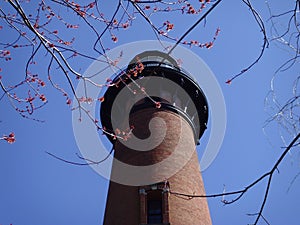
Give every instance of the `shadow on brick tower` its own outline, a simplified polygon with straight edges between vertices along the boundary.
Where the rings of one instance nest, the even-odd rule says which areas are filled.
[[[101,105],[100,115],[102,126],[107,130],[107,136],[115,149],[104,219],[104,225],[185,225],[212,225],[206,198],[187,198],[170,194],[170,189],[172,192],[204,195],[205,192],[196,151],[196,147],[207,126],[208,116],[208,107],[206,99],[199,85],[184,71],[178,65],[175,60],[168,55],[158,51],[146,51],[136,56],[129,64],[127,68],[116,76],[112,81],[113,85],[107,89],[104,96],[105,100]]]

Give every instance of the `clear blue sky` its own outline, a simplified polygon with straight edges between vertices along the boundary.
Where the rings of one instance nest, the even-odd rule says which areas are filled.
[[[77,160],[75,153],[79,152],[73,135],[71,111],[61,94],[50,88],[47,82],[46,94],[49,102],[45,107],[37,111],[34,117],[46,121],[41,123],[25,119],[19,116],[10,105],[7,99],[2,99],[0,103],[0,136],[13,131],[16,135],[17,141],[13,144],[8,144],[3,141],[0,142],[0,225],[69,225],[98,225],[102,224],[108,186],[108,182],[89,167],[69,165],[46,155],[45,150],[66,159]],[[265,110],[264,100],[270,89],[270,81],[277,68],[290,54],[271,43],[262,59],[253,69],[229,85],[225,84],[226,80],[253,61],[260,51],[262,43],[262,34],[246,6],[239,1],[223,1],[208,18],[206,27],[201,26],[190,34],[191,39],[210,40],[216,28],[220,26],[221,32],[212,50],[190,48],[205,61],[216,75],[224,94],[227,112],[227,128],[223,144],[217,157],[210,167],[203,174],[207,194],[221,193],[225,187],[227,192],[241,189],[270,169],[282,151],[283,142],[280,138],[280,129],[275,122],[267,128],[268,136],[264,135],[262,128],[268,116]],[[263,214],[272,225],[298,225],[300,220],[299,210],[300,188],[300,177],[290,186],[294,178],[300,171],[300,155],[295,148],[283,161],[273,179],[268,200]],[[230,205],[224,206],[219,199],[208,199],[213,225],[229,224],[236,225],[253,223],[254,218],[245,214],[259,211],[266,183],[263,182],[248,192],[240,201]],[[145,29],[146,23],[138,18],[126,32],[118,32],[119,42],[112,44],[107,36],[110,48],[129,42],[156,38],[149,29]],[[21,53],[10,62],[0,61],[0,67],[5,68],[6,79],[18,80],[23,77],[24,67],[18,66],[28,59],[29,54]],[[275,81],[275,87],[281,100],[291,97],[291,85],[300,67],[294,66]],[[167,18],[175,24],[179,34],[198,18],[188,16],[183,19],[179,17]],[[74,35],[79,35],[77,45],[84,49],[90,39],[95,37],[83,31],[79,34],[74,31]],[[37,67],[41,70],[40,75],[46,77],[46,71],[43,67],[48,61],[41,57]],[[263,2],[253,6],[260,9],[265,19],[268,15],[266,7]],[[102,3],[104,12],[111,13],[111,2]],[[1,31],[0,36],[1,41],[11,38],[10,33]],[[287,6],[294,1],[287,1],[274,6],[274,9]],[[85,63],[75,66],[83,72],[89,65]],[[4,9],[10,8],[5,2],[1,2],[0,7]],[[62,77],[55,77],[56,81],[63,81]],[[156,20],[166,20],[164,15]],[[27,10],[32,9],[27,5]],[[260,224],[265,224],[261,219]]]

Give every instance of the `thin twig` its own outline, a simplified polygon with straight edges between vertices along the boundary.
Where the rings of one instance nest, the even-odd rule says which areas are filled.
[[[83,163],[76,162],[68,160],[67,160],[56,155],[47,151],[46,152],[46,153],[54,158],[69,164],[80,166],[84,166],[97,165],[107,160],[112,153],[114,149],[112,147],[110,151],[103,159],[102,159],[98,161],[93,161],[93,160],[82,157],[76,153],[76,154],[78,158],[89,162]]]

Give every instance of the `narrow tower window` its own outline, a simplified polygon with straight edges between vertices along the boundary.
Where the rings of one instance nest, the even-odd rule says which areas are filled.
[[[147,195],[147,219],[148,224],[159,224],[163,222],[162,202],[162,192],[160,191],[149,191]]]
[[[139,191],[140,195],[140,225],[170,225],[169,220],[169,199],[168,201],[169,193],[169,181],[158,183],[146,186],[140,187]]]

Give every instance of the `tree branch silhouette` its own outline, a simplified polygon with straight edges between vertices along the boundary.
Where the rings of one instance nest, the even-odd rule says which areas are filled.
[[[285,149],[273,166],[270,170],[261,176],[250,184],[244,188],[240,190],[229,192],[215,194],[203,195],[197,195],[185,193],[181,193],[171,190],[170,189],[170,194],[191,198],[211,198],[228,196],[237,195],[237,197],[233,198],[234,199],[228,201],[226,200],[222,200],[222,202],[226,205],[234,203],[242,198],[248,191],[259,183],[266,178],[267,179],[267,183],[263,199],[259,210],[256,217],[255,221],[252,225],[257,225],[260,218],[261,218],[268,196],[271,185],[272,177],[273,179],[274,172],[278,170],[278,167],[283,160],[287,154],[294,146],[300,137],[300,132],[289,144]]]
[[[81,5],[73,1],[58,0],[31,2],[36,9],[29,13],[26,13],[25,1],[7,0],[3,5],[11,7],[12,12],[5,12],[4,7],[0,9],[0,19],[7,28],[15,33],[8,42],[0,41],[0,58],[4,63],[12,60],[12,53],[20,49],[28,50],[29,55],[24,64],[24,76],[15,84],[7,84],[8,78],[0,76],[0,86],[1,92],[0,101],[6,97],[15,111],[23,117],[40,122],[44,121],[32,117],[35,111],[45,106],[49,102],[43,91],[46,81],[65,98],[67,106],[71,106],[73,97],[77,105],[70,110],[79,110],[79,116],[83,113],[93,122],[98,130],[116,138],[112,131],[108,131],[102,128],[98,121],[84,106],[88,104],[106,101],[102,99],[90,99],[87,89],[84,96],[77,96],[75,90],[75,84],[81,80],[98,88],[105,88],[116,84],[108,80],[105,84],[96,83],[91,79],[98,74],[86,77],[81,73],[77,62],[86,61],[90,62],[99,60],[98,56],[102,56],[106,59],[100,62],[115,71],[121,71],[118,65],[118,60],[107,57],[106,53],[118,40],[118,34],[132,28],[137,18],[145,21],[154,36],[158,41],[169,40],[175,44],[167,51],[169,55],[179,45],[194,46],[208,49],[212,47],[219,32],[219,28],[211,41],[190,40],[186,39],[198,26],[208,18],[217,6],[221,7],[221,0],[211,1],[199,1],[197,6],[187,1],[139,0],[117,0],[109,16],[103,14],[100,0],[92,1]],[[243,189],[235,191],[202,196],[193,195],[186,193],[177,193],[175,189],[169,192],[178,196],[191,198],[200,197],[217,197],[236,196],[230,201],[223,200],[223,204],[231,204],[237,202],[250,190],[263,180],[267,180],[265,192],[260,208],[256,214],[248,214],[256,217],[255,224],[262,218],[268,224],[262,213],[266,204],[274,173],[289,151],[294,147],[299,145],[299,127],[300,116],[298,112],[300,105],[299,81],[300,75],[296,74],[291,97],[281,103],[278,99],[275,88],[275,81],[279,78],[279,74],[291,69],[299,62],[299,41],[300,35],[299,20],[300,0],[295,0],[293,8],[277,14],[273,13],[270,1],[266,1],[266,5],[269,12],[269,18],[265,20],[258,9],[254,8],[251,0],[242,0],[249,10],[262,34],[262,44],[258,55],[248,66],[242,67],[240,72],[231,76],[225,83],[229,84],[250,70],[261,61],[269,45],[274,44],[293,54],[278,67],[271,82],[271,89],[266,100],[266,105],[271,106],[270,118],[266,121],[265,128],[271,123],[279,123],[288,134],[288,140],[293,139],[287,146],[279,158],[271,169]],[[161,13],[178,13],[182,16],[196,16],[197,20],[183,33],[177,36],[172,33],[175,29],[170,16],[164,21],[157,22],[152,16]],[[91,52],[74,44],[74,38],[68,35],[70,29],[76,30],[82,27],[92,32],[94,40],[88,40]],[[85,160],[85,163],[73,162],[48,152],[45,153],[56,159],[74,165],[89,165],[98,164],[106,160],[112,152],[98,162],[76,155],[81,160]],[[34,71],[35,59],[44,53],[44,58],[48,60],[45,66],[45,77]],[[78,25],[66,20],[67,14],[55,12],[58,6],[70,15],[79,19]],[[0,139],[9,143],[15,142],[15,134],[7,132]],[[54,73],[63,75],[65,84],[56,83]],[[287,16],[288,21],[279,27],[277,22]],[[268,21],[271,25],[270,36],[267,27]],[[25,90],[17,91],[25,86]]]

